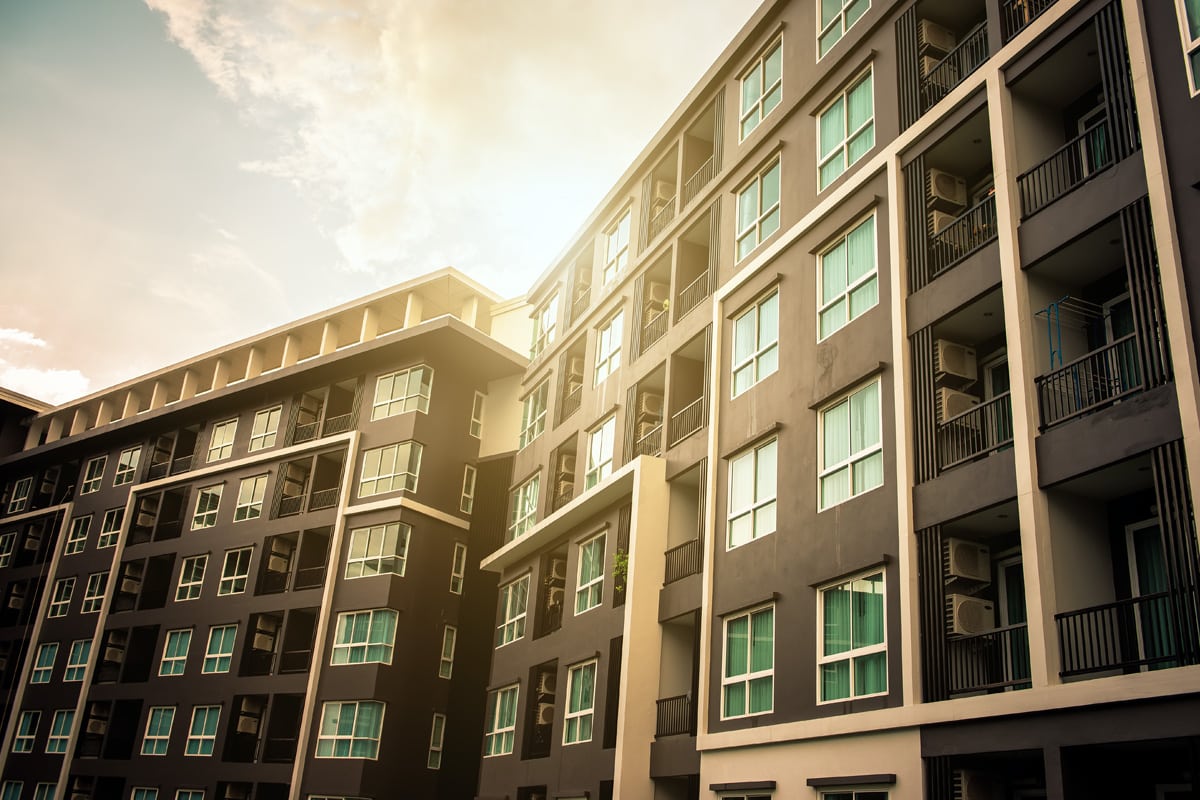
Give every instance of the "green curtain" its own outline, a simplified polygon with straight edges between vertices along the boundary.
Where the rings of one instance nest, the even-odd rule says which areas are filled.
[[[782,48],[779,44],[767,57],[764,64],[763,90],[767,89],[780,80],[782,71]],[[782,85],[777,85],[767,93],[762,99],[762,112],[764,116],[779,104],[782,92]]]
[[[1184,5],[1187,19],[1187,23],[1190,39],[1194,41],[1200,38],[1200,0],[1184,0]]]
[[[854,163],[874,146],[873,117],[873,74],[868,74],[863,80],[850,90],[848,94],[849,103],[846,136],[854,135],[847,143],[847,165]]]
[[[851,231],[846,241],[848,253],[847,260],[847,284],[853,284],[868,275],[873,275],[870,279],[865,280],[850,293],[848,319],[852,320],[868,309],[875,306],[878,302],[877,281],[873,274],[876,270],[875,253],[875,232],[874,217],[872,216]]]
[[[1144,596],[1167,591],[1169,587],[1160,529],[1157,524],[1134,531],[1132,535],[1139,595]],[[1148,659],[1169,657],[1175,654],[1172,632],[1172,621],[1168,596],[1140,603],[1140,616],[1143,656]],[[1177,666],[1173,659],[1150,665],[1151,670]]]

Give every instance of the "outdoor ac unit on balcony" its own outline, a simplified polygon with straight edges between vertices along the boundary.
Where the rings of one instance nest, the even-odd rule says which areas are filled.
[[[546,604],[547,608],[552,610],[562,607],[564,601],[565,593],[564,589],[560,587],[550,587],[546,593]]]
[[[565,581],[566,575],[566,559],[559,558],[555,558],[550,560],[549,577],[551,581]]]
[[[959,635],[980,633],[994,628],[994,605],[991,601],[960,594],[947,594],[946,599],[946,611],[949,633]]]
[[[918,25],[918,40],[921,51],[935,50],[944,55],[953,50],[957,43],[955,34],[950,30],[929,20],[919,20]]]
[[[958,215],[937,210],[932,210],[929,216],[929,230],[931,235],[935,236],[949,227],[958,219]]]
[[[9,597],[7,602],[7,606],[9,609],[18,610],[22,609],[24,605],[24,595],[14,594]]]
[[[255,717],[243,715],[239,717],[237,724],[237,733],[250,734],[257,734],[259,730],[259,719]]]
[[[977,374],[976,352],[974,348],[938,338],[935,342],[935,366],[936,378],[952,377],[970,381],[976,380]]]
[[[663,412],[663,395],[655,393],[645,392],[640,395],[638,402],[638,418],[653,417],[660,420]]]
[[[86,728],[86,734],[102,735],[106,733],[107,729],[107,720],[95,718],[88,720]]]
[[[141,580],[134,577],[127,577],[122,580],[119,591],[126,594],[137,594],[140,590]]]
[[[968,770],[955,770],[954,777],[954,800],[988,800],[992,797],[990,783],[984,774],[976,771]]]
[[[110,646],[105,649],[104,657],[104,661],[117,664],[123,663],[124,652],[123,648]]]
[[[929,196],[929,202],[932,207],[947,211],[960,210],[966,206],[967,196],[967,189],[966,182],[959,177],[932,167],[928,172],[927,185]]]
[[[275,554],[269,556],[267,564],[267,570],[272,572],[285,573],[289,571],[289,558],[286,556]]]
[[[537,689],[538,694],[543,695],[548,695],[553,696],[556,692],[556,673],[552,671],[547,671],[539,674]]]
[[[553,703],[538,703],[536,711],[536,725],[553,725],[554,713],[555,708]]]
[[[652,311],[657,312],[662,310],[664,302],[668,300],[669,296],[669,285],[665,283],[651,281],[647,283],[643,294],[644,302],[644,306],[647,311]]]
[[[576,454],[572,452],[566,452],[558,454],[557,465],[557,474],[561,477],[573,478],[576,467]]]
[[[974,395],[942,387],[937,390],[936,404],[938,421],[942,423],[965,412],[978,405],[980,401]]]
[[[991,567],[990,550],[987,546],[962,539],[948,538],[945,543],[946,551],[946,577],[963,578],[986,583],[990,582]]]
[[[668,202],[673,199],[675,192],[674,180],[655,180],[653,184],[651,205],[656,212],[667,205]]]
[[[567,359],[565,374],[569,384],[573,380],[582,381],[584,362],[583,356],[572,356]]]
[[[573,491],[574,486],[574,482],[573,478],[564,478],[557,481],[556,492],[556,496],[563,496]]]
[[[653,433],[659,428],[661,423],[655,420],[639,422],[636,429],[636,440],[640,441]]]

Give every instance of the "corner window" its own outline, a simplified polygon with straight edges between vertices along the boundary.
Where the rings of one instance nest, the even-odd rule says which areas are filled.
[[[608,285],[618,276],[628,263],[628,255],[630,240],[631,210],[626,210],[616,223],[604,233],[605,249],[605,261],[603,269],[603,284]]]
[[[556,323],[559,298],[557,292],[536,309],[533,318],[533,328],[530,355],[531,360],[535,358],[554,342],[556,334]]]
[[[452,677],[455,650],[456,646],[457,630],[454,626],[446,625],[443,630],[443,636],[441,654],[439,661],[438,674],[439,678],[448,679]]]
[[[67,538],[64,544],[63,556],[81,553],[86,549],[86,542],[92,519],[92,514],[73,518],[70,524]]]
[[[592,739],[597,661],[593,660],[573,667],[568,671],[567,707],[564,715],[564,745],[591,741]]]
[[[47,616],[53,618],[66,616],[73,593],[75,577],[58,579],[55,583],[51,601],[48,607]]]
[[[226,551],[217,595],[227,595],[244,593],[247,588],[249,571],[253,548],[248,547],[234,550]]]
[[[32,752],[38,726],[40,722],[40,711],[24,711],[20,715],[16,732],[14,736],[12,748],[12,753],[28,753]]]
[[[31,674],[30,683],[35,684],[44,684],[50,682],[59,647],[58,643],[49,643],[38,646],[34,664]]]
[[[260,410],[256,414],[253,422],[251,436],[249,441],[248,450],[254,452],[275,446],[282,410],[281,405],[273,408]]]
[[[466,564],[467,546],[460,542],[455,542],[452,560],[452,566],[450,578],[450,592],[454,594],[462,594]]]
[[[363,453],[363,462],[358,493],[360,498],[399,490],[416,491],[423,447],[420,443],[410,441],[368,450]]]
[[[318,733],[316,752],[316,758],[348,758],[377,759],[385,704],[375,701],[357,701],[353,702],[328,702],[323,704],[321,721]]]
[[[854,227],[843,237],[819,257],[820,306],[819,311],[819,339],[824,339],[878,304],[875,223],[874,213]]]
[[[107,456],[101,456],[90,459],[86,464],[84,470],[84,475],[80,487],[80,495],[87,494],[98,491],[101,487],[105,465],[107,460]]]
[[[477,473],[476,468],[469,464],[464,466],[464,471],[463,480],[460,498],[460,512],[467,514],[471,514],[473,510],[473,506]]]
[[[819,114],[818,123],[818,190],[824,190],[850,166],[854,164],[874,147],[873,73],[869,68],[866,73],[858,79]]]
[[[6,513],[11,515],[23,511],[27,508],[32,486],[32,477],[25,477],[16,481],[13,486],[12,493],[9,499]]]
[[[870,7],[870,0],[820,0],[820,15],[818,37],[818,57],[823,57],[854,23],[858,21]]]
[[[741,78],[741,108],[740,137],[744,140],[773,109],[780,104],[782,93],[782,43],[779,39]]]
[[[778,291],[774,291],[734,320],[732,364],[732,397],[736,397],[778,370],[778,348],[779,296]]]
[[[175,706],[158,706],[150,708],[141,749],[141,755],[167,755],[169,740],[175,714]]]
[[[198,530],[212,527],[216,525],[220,502],[223,492],[223,483],[205,487],[198,490],[195,508],[191,524],[191,530]],[[239,495],[239,506],[242,498]]]
[[[510,519],[507,537],[507,541],[511,541],[527,533],[534,525],[537,509],[540,484],[540,474],[536,474],[512,492]]]
[[[722,719],[768,713],[773,710],[773,644],[774,632],[773,605],[725,619],[725,646],[722,685]]]
[[[876,380],[838,400],[820,413],[820,448],[819,507],[823,510],[877,487],[883,484],[883,462],[881,432],[880,381]]]
[[[1195,0],[1176,0],[1186,68],[1190,84],[1190,90],[1193,97],[1200,95],[1200,3]]]
[[[527,575],[500,588],[499,595],[501,622],[497,628],[497,648],[522,638],[525,634],[528,593],[530,579]]]
[[[103,603],[107,582],[107,573],[98,572],[89,575],[85,587],[85,591],[81,606],[80,613],[98,613]]]
[[[371,663],[392,664],[397,615],[396,611],[389,609],[376,609],[367,611],[339,613],[332,653],[331,665]]]
[[[255,519],[261,516],[268,476],[265,474],[242,479],[239,485],[238,499],[235,507],[234,522]],[[219,493],[217,500],[219,504]]]
[[[220,706],[194,706],[188,736],[185,746],[185,756],[211,756],[214,749],[215,741],[221,710]]]
[[[106,510],[103,517],[97,543],[97,549],[101,549],[116,546],[123,520],[124,509],[119,507]]]
[[[482,432],[483,416],[485,397],[481,392],[475,392],[473,402],[469,430],[470,435],[476,438],[481,438]]]
[[[235,643],[238,625],[215,626],[210,629],[205,655],[202,666],[202,674],[228,673],[230,669]]]
[[[158,673],[161,676],[179,676],[184,674],[186,670],[186,662],[190,648],[192,629],[178,629],[168,631],[165,639],[163,652]],[[210,631],[210,643],[212,635]]]
[[[61,709],[54,712],[50,731],[47,740],[45,752],[52,754],[62,754],[66,752],[74,719],[75,711],[70,709]]]
[[[818,630],[821,639],[818,659],[819,679],[819,702],[827,702],[887,693],[887,668],[883,573],[878,571],[820,590]]]
[[[405,523],[395,522],[351,530],[346,570],[346,579],[388,574],[404,576],[411,527]]]
[[[206,461],[209,463],[231,457],[234,438],[238,422],[236,418],[216,424],[212,432]]]
[[[88,639],[80,639],[72,642],[63,676],[63,682],[80,682],[84,680],[85,675],[90,656],[92,641]]]
[[[732,549],[753,540],[772,533],[776,530],[777,459],[778,439],[773,439],[731,459],[729,467],[729,498],[727,548]]]
[[[433,375],[433,371],[429,366],[422,365],[380,376],[377,380],[371,415],[373,421],[412,411],[428,412]]]
[[[535,440],[544,432],[546,415],[549,384],[549,380],[544,380],[528,395],[524,398],[521,428],[519,437],[518,448],[523,448]]]
[[[590,489],[605,479],[611,474],[613,465],[616,418],[615,414],[609,417],[596,428],[589,433],[587,469],[585,475],[585,489]]]
[[[490,693],[488,700],[484,749],[484,758],[488,757],[511,754],[514,748],[517,705],[519,685],[515,684]]]
[[[113,482],[114,487],[131,483],[135,480],[136,472],[139,466],[141,447],[135,447],[124,450],[120,454]]]
[[[575,614],[577,615],[601,605],[603,593],[605,547],[605,535],[601,534],[581,544],[579,548],[578,576],[575,603]]]
[[[738,204],[736,260],[741,261],[764,240],[778,230],[780,223],[780,200],[781,160],[777,157],[738,192]]]
[[[442,758],[446,720],[446,716],[439,713],[433,713],[429,750],[427,760],[427,769],[440,769]]]
[[[596,352],[594,379],[594,385],[598,385],[620,368],[623,331],[623,310],[612,317],[598,330]]]
[[[176,602],[196,599],[200,596],[208,558],[207,554],[188,557],[183,560],[175,598]]]

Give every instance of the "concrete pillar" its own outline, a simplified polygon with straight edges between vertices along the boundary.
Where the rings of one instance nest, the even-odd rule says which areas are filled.
[[[479,310],[479,297],[473,293],[464,302],[460,317],[463,322],[473,327],[477,327],[477,322]]]
[[[84,432],[88,428],[89,416],[83,407],[77,407],[74,412],[68,435],[73,435]]]
[[[339,333],[339,326],[334,320],[328,320],[324,323],[319,351],[321,355],[327,355],[334,352],[337,348]]]
[[[46,421],[42,419],[36,419],[31,422],[25,441],[24,449],[28,450],[38,446],[40,438],[47,425]]]
[[[418,324],[422,321],[423,306],[423,298],[414,292],[412,292],[407,295],[403,327],[408,328],[412,327]]]
[[[379,312],[376,308],[368,306],[363,311],[359,342],[366,342],[374,340],[378,336],[379,316]]]
[[[169,393],[169,386],[164,380],[157,380],[152,387],[149,410],[157,409],[162,407],[166,404]]]
[[[184,372],[181,381],[181,386],[179,400],[185,400],[194,397],[197,391],[198,385],[198,376],[194,370],[189,369]]]
[[[246,370],[244,376],[244,380],[249,380],[262,374],[264,357],[261,349],[256,346],[251,346],[248,351]]]
[[[121,419],[125,419],[136,415],[141,409],[141,404],[140,397],[131,390],[127,392],[122,412]]]
[[[47,431],[46,442],[48,443],[59,440],[62,436],[64,421],[63,416],[56,416],[50,419],[49,425]]]
[[[113,410],[112,401],[107,398],[102,400],[99,404],[96,415],[95,426],[98,427],[111,423]]]
[[[213,368],[212,387],[213,391],[224,388],[229,383],[229,364],[227,360],[223,358],[218,358],[215,363]]]
[[[300,342],[298,336],[294,334],[287,334],[284,341],[284,347],[280,367],[287,367],[295,365],[299,359]]]

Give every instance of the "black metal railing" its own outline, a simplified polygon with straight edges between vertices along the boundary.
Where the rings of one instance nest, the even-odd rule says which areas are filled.
[[[670,417],[668,425],[669,446],[673,446],[703,427],[706,407],[706,399],[703,395]]]
[[[280,498],[276,517],[284,517],[299,514],[303,509],[304,495],[294,495]]]
[[[316,421],[311,423],[299,424],[295,426],[292,438],[292,443],[301,443],[313,440],[317,437],[319,426]]]
[[[582,317],[588,308],[590,300],[590,286],[578,292],[572,304],[571,320],[573,324]]]
[[[163,461],[150,464],[147,470],[146,480],[153,480],[165,477],[170,473],[171,461]]]
[[[565,420],[580,408],[582,395],[582,384],[575,389],[569,392],[563,397],[560,409],[560,421]]]
[[[665,557],[664,586],[666,585],[701,572],[703,555],[699,539],[693,539],[666,550]]]
[[[270,675],[274,667],[276,657],[273,651],[257,649],[251,649],[243,657],[240,674],[244,676],[263,676]]]
[[[346,432],[350,429],[353,416],[352,412],[327,418],[324,422],[322,428],[322,436],[328,436]]]
[[[1006,392],[998,396],[953,417],[937,425],[938,459],[940,469],[944,470],[989,454],[1009,445],[1013,439],[1011,396]]]
[[[256,595],[281,593],[287,591],[290,576],[290,572],[277,571],[273,570],[267,570],[262,573],[257,586]]]
[[[678,300],[678,308],[676,314],[677,321],[701,303],[709,294],[708,272],[701,272],[694,280],[679,293]]]
[[[648,241],[653,240],[657,235],[663,231],[675,216],[676,208],[676,197],[672,196],[660,210],[654,215],[649,224],[648,233]]]
[[[662,448],[661,440],[663,427],[661,422],[635,442],[634,449],[634,456],[638,455],[657,456],[661,454]]]
[[[980,23],[974,28],[942,59],[936,63],[921,80],[921,92],[924,103],[923,110],[927,111],[985,62],[989,56],[986,25],[986,21]]]
[[[936,277],[995,239],[997,235],[997,219],[994,195],[989,195],[932,235],[929,241],[929,264],[932,276]]]
[[[1159,592],[1055,615],[1062,664],[1061,677],[1067,677],[1112,670],[1134,670],[1144,667],[1170,667],[1179,663],[1176,651],[1175,623],[1171,605],[1172,592]]]
[[[309,668],[311,662],[312,650],[292,650],[284,652],[280,657],[278,671],[280,674],[291,673],[306,672]]]
[[[294,761],[298,743],[298,739],[294,738],[270,737],[264,740],[261,750],[261,762],[266,763],[290,763]]]
[[[712,180],[716,173],[716,162],[714,153],[685,181],[682,193],[682,203],[685,207],[691,200],[699,194],[700,190]]]
[[[1003,40],[1006,43],[1021,30],[1029,24],[1056,1],[1054,0],[1001,0],[1001,13]]]
[[[656,737],[662,737],[678,735],[695,735],[695,711],[691,696],[686,694],[656,700]]]
[[[572,500],[574,495],[574,484],[570,486],[562,489],[553,496],[551,505],[552,511],[556,511],[564,506]]]
[[[993,691],[1010,687],[1027,689],[1030,684],[1030,661],[1027,624],[1019,623],[979,633],[947,639],[949,681],[949,691],[951,695],[985,691]]]
[[[654,317],[647,322],[643,328],[641,347],[645,350],[664,336],[667,331],[669,318],[668,312],[665,308],[657,313]]]
[[[292,582],[293,590],[299,590],[323,587],[325,579],[326,565],[322,565],[297,569],[295,576]]]
[[[314,511],[329,508],[336,506],[339,492],[338,487],[314,491],[311,495],[308,506],[308,511]]]
[[[1068,193],[1111,165],[1115,159],[1108,120],[1104,118],[1095,123],[1061,147],[1046,159],[1018,177],[1022,206],[1022,217],[1027,218]]]
[[[173,475],[189,471],[192,467],[194,458],[194,454],[188,454],[188,455],[177,458],[171,463],[170,474]]]
[[[1035,378],[1042,429],[1066,421],[1104,406],[1141,390],[1144,384],[1136,333],[1131,333],[1102,348],[1093,351],[1045,375]]]

